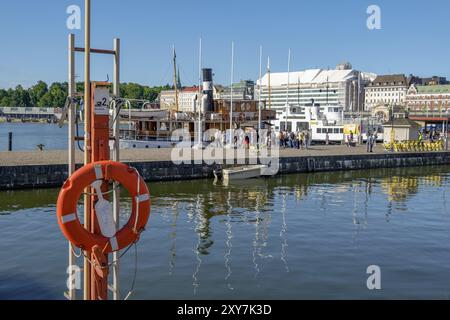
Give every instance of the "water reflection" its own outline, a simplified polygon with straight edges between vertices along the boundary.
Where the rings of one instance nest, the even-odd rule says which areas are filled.
[[[287,233],[286,214],[286,194],[282,194],[282,207],[281,211],[282,217],[282,225],[280,233],[281,245],[281,259],[284,265],[286,272],[289,272],[289,269],[287,261],[287,248],[288,246],[286,234]]]
[[[201,199],[199,194],[196,199],[195,208],[195,230],[197,234],[197,242],[196,246],[193,250],[196,257],[197,263],[196,268],[192,276],[193,280],[194,295],[196,295],[199,284],[198,274],[199,274],[202,262],[201,255],[201,251],[200,249],[202,241],[202,233],[200,232],[204,225],[205,215],[201,213]]]
[[[228,192],[227,204],[229,209],[228,210],[227,217],[225,221],[226,227],[226,244],[227,250],[224,257],[225,259],[225,267],[227,271],[225,278],[226,283],[227,281],[227,285],[230,290],[234,290],[229,281],[229,280],[232,274],[232,272],[230,264],[230,260],[232,249],[232,242],[233,236],[232,229],[231,216],[233,212],[233,208],[231,204],[231,192]]]
[[[292,238],[302,234],[303,230],[291,226],[294,219],[302,219],[304,203],[308,201],[313,208],[309,207],[310,213],[319,223],[334,219],[343,205],[348,205],[344,214],[345,222],[351,233],[353,245],[358,244],[358,239],[369,227],[369,215],[384,214],[388,223],[398,211],[406,210],[410,199],[421,196],[431,188],[440,194],[440,188],[447,185],[447,178],[450,171],[450,167],[427,168],[393,169],[281,176],[270,179],[251,180],[225,186],[218,184],[214,186],[210,180],[150,184],[153,204],[152,214],[157,216],[162,221],[158,227],[162,238],[168,239],[164,260],[169,276],[174,276],[177,264],[177,251],[188,249],[188,255],[192,265],[187,267],[183,260],[183,268],[189,268],[189,279],[195,296],[201,287],[201,280],[210,255],[219,253],[221,262],[220,278],[229,290],[237,290],[241,270],[237,271],[239,260],[244,251],[247,255],[253,279],[257,279],[268,264],[275,264],[285,272],[296,272],[297,247],[292,244]],[[0,192],[0,214],[11,214],[29,208],[43,208],[49,214],[53,213],[58,190],[33,190],[35,191]],[[124,197],[121,212],[124,220],[129,214],[130,202]],[[446,193],[446,186],[442,190],[443,210],[448,215]],[[247,236],[250,240],[246,242],[239,241]],[[184,243],[190,237],[193,243]],[[248,252],[241,248],[247,246]],[[293,247],[289,251],[289,243]]]
[[[172,209],[173,215],[172,213],[173,220],[171,226],[172,232],[171,230],[170,236],[172,244],[171,245],[170,252],[169,273],[171,276],[175,267],[176,255],[176,250],[177,236],[176,238],[177,230],[177,224],[179,213],[176,202],[174,205],[173,204]]]
[[[287,215],[292,213],[292,208],[287,208],[289,202],[294,202],[296,207],[300,207],[303,201],[313,196],[318,197],[320,210],[326,217],[328,209],[338,206],[352,197],[352,209],[350,215],[353,226],[353,243],[357,244],[358,235],[369,227],[369,212],[373,194],[381,192],[386,195],[386,221],[389,222],[394,210],[401,210],[407,200],[419,194],[422,187],[441,187],[445,182],[446,172],[450,172],[450,168],[446,167],[443,173],[437,173],[437,168],[426,168],[417,175],[417,169],[390,169],[361,172],[350,172],[285,176],[272,179],[252,180],[226,186],[214,185],[209,181],[194,181],[171,185],[172,189],[166,193],[167,184],[153,185],[153,192],[160,195],[165,193],[170,197],[165,198],[160,196],[156,203],[160,205],[169,204],[175,208],[177,203],[188,201],[193,202],[188,207],[187,214],[197,236],[197,243],[193,251],[196,264],[192,274],[194,295],[200,285],[199,276],[200,276],[203,257],[209,254],[214,245],[212,220],[223,224],[225,235],[223,260],[225,271],[223,278],[228,289],[233,291],[233,250],[234,234],[237,224],[251,225],[254,233],[250,242],[254,278],[258,277],[266,259],[272,259],[272,254],[264,252],[269,245],[269,230],[276,227],[272,222],[272,216],[280,214],[279,236],[280,242],[279,256],[285,272],[290,272],[288,254],[289,241]],[[179,216],[175,209],[172,215]],[[183,207],[178,207],[178,211],[183,211]]]

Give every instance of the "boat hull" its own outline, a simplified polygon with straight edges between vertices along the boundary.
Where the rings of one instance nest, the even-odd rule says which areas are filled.
[[[223,169],[222,173],[224,181],[243,180],[257,178],[261,176],[261,172],[262,166],[258,165],[254,166],[247,166],[228,169]]]

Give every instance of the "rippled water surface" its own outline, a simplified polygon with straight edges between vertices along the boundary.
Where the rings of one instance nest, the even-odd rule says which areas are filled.
[[[450,167],[420,168],[380,170],[361,172],[331,173],[285,176],[272,179],[253,180],[229,186],[215,185],[209,180],[150,184],[153,202],[149,228],[143,235],[138,247],[139,270],[133,299],[197,298],[216,299],[221,298],[266,299],[395,298],[448,298],[450,293],[450,214],[448,202]],[[58,190],[35,190],[31,191],[0,192],[0,298],[27,299],[62,299],[66,287],[67,243],[59,231],[55,216],[55,204]],[[122,292],[126,293],[131,284],[134,272],[134,251],[130,250],[121,264]],[[366,285],[367,277],[366,270],[369,265],[379,265],[382,273],[382,291],[369,291]],[[128,209],[128,200],[124,199],[124,214]]]

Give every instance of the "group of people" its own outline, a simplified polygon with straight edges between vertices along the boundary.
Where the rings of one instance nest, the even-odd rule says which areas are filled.
[[[278,134],[278,138],[280,143],[280,147],[282,148],[303,149],[308,149],[311,144],[311,135],[309,131],[299,131],[295,132],[281,131]]]
[[[265,145],[265,147],[270,148],[272,144],[272,133],[270,129],[266,135],[260,142],[260,137],[258,131],[250,132],[245,132],[242,130],[235,130],[232,138],[231,145],[236,149],[244,148],[245,149],[250,149],[250,145],[257,146],[259,142],[260,145]],[[229,134],[226,132],[218,130],[215,130],[214,136],[210,136],[209,139],[213,144],[216,148],[222,148],[229,143]]]
[[[440,139],[444,137],[444,134],[441,134],[439,131],[435,130],[419,130],[418,134],[419,136],[418,138],[419,142],[426,140],[433,142],[439,141]]]

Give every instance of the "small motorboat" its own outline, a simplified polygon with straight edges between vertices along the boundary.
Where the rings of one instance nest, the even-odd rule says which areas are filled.
[[[245,165],[247,166],[243,166],[235,167],[227,169],[223,169],[222,171],[223,181],[240,180],[257,178],[261,176],[261,169],[265,167],[266,166],[260,165]]]

